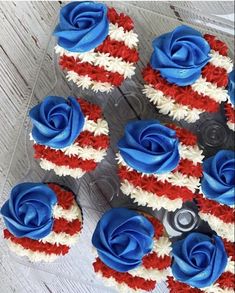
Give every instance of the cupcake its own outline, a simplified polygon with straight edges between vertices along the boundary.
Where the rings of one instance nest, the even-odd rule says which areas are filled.
[[[122,13],[118,14],[114,8],[109,8],[105,3],[87,2],[72,2],[61,8],[59,22],[53,34],[57,37],[57,43],[55,50],[59,57],[59,62],[61,69],[67,72],[67,79],[83,89],[90,89],[96,92],[110,92],[116,87],[120,86],[126,78],[131,78],[135,72],[136,63],[139,58],[137,49],[138,39],[137,34],[133,31],[134,23],[130,17]]]
[[[225,102],[225,113],[227,120],[227,125],[231,130],[235,131],[235,93],[235,70],[234,70],[229,74],[228,91],[230,99],[226,104]]]
[[[80,208],[77,204],[73,193],[65,187],[52,183],[27,183],[17,184],[12,190],[8,199],[1,208],[1,212],[6,228],[2,233],[11,251],[20,256],[27,257],[32,262],[51,262],[60,256],[66,255],[69,251],[71,246],[76,243],[82,228],[82,213]]]
[[[213,293],[230,293],[234,292],[234,250],[229,249],[220,237],[216,235],[209,236],[201,233],[195,233],[195,232],[188,235],[185,239],[175,242],[172,246],[172,272],[173,276],[168,277],[167,283],[170,293],[178,293],[183,292],[198,293],[202,292]],[[233,261],[230,260],[231,253],[233,256]]]
[[[213,113],[218,112],[220,107],[220,103],[226,101],[228,97],[228,92],[226,88],[228,83],[228,73],[232,71],[232,61],[228,56],[228,48],[226,44],[218,39],[214,36],[206,34],[203,36],[201,33],[190,27],[183,25],[175,28],[172,32],[167,33],[155,38],[152,43],[153,47],[153,51],[150,62],[143,71],[143,77],[146,84],[143,91],[146,96],[156,107],[160,113],[167,115],[176,120],[184,120],[189,123],[193,123],[197,121],[202,113],[206,112]]]
[[[169,269],[171,262],[170,252],[171,250],[171,244],[169,240],[165,235],[164,229],[161,223],[155,218],[146,214],[125,208],[113,208],[105,213],[101,218],[97,225],[92,238],[92,243],[96,250],[98,255],[93,265],[96,274],[99,275],[107,286],[113,286],[120,291],[128,292],[133,291],[137,292],[142,291],[150,291],[154,290],[156,283],[166,279],[169,274]]]
[[[197,137],[187,130],[172,124],[168,125],[163,125],[157,120],[139,120],[130,122],[126,125],[124,135],[118,143],[119,152],[117,153],[118,169],[118,174],[120,178],[122,192],[126,195],[131,197],[134,201],[140,205],[150,207],[154,210],[163,208],[172,211],[182,207],[183,202],[191,201],[196,197],[195,193],[200,185],[200,179],[202,171],[201,165],[203,158],[202,152],[197,145]]]
[[[109,144],[109,131],[107,122],[103,118],[101,108],[82,99],[76,99],[70,96],[67,100],[61,97],[55,96],[48,96],[42,102],[31,109],[29,113],[33,126],[31,136],[31,138],[34,142],[34,157],[40,161],[40,166],[46,170],[53,170],[57,175],[62,176],[70,175],[75,178],[79,178],[87,172],[94,170],[99,162],[101,162],[106,155]]]
[[[220,236],[230,242],[235,242],[235,211],[234,207],[235,203],[235,152],[230,150],[221,150],[216,155],[205,160],[203,164],[203,176],[201,186],[201,191],[202,193],[197,196],[197,201],[199,209],[199,216],[210,225],[211,228]]]

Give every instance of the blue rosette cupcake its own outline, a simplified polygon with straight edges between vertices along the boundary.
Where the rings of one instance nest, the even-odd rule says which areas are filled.
[[[154,210],[163,208],[172,211],[181,208],[184,202],[193,200],[196,196],[196,191],[200,185],[200,179],[202,172],[201,166],[203,158],[202,152],[197,145],[197,137],[189,131],[173,124],[163,125],[157,120],[136,120],[128,123],[125,128],[124,134],[118,143],[119,152],[117,153],[118,173],[120,180],[122,192],[134,200],[139,205],[150,207]]]
[[[33,183],[27,182],[16,185],[12,190],[8,199],[1,208],[1,213],[6,227],[3,232],[4,237],[10,250],[19,256],[26,257],[32,262],[51,262],[59,257],[67,254],[72,246],[77,242],[82,229],[83,222],[81,209],[76,202],[74,194],[68,189],[57,184],[51,183]]]
[[[77,99],[69,96],[67,100],[62,97],[54,96],[47,96],[42,102],[31,109],[29,113],[33,127],[32,132],[30,136],[33,141],[34,157],[40,161],[40,166],[46,170],[53,170],[57,175],[62,176],[68,175],[76,178],[80,178],[86,173],[94,170],[107,154],[107,150],[109,146],[109,130],[107,122],[103,117],[101,108],[82,99]]]
[[[197,198],[197,202],[199,210],[199,216],[208,223],[212,230],[216,232],[222,239],[228,255],[228,264],[225,270],[224,274],[222,274],[220,281],[217,287],[222,288],[220,292],[233,292],[234,287],[235,269],[235,211],[234,207],[235,203],[235,152],[230,150],[221,150],[215,155],[205,160],[203,164],[203,176],[201,186],[201,194],[198,194]]]
[[[106,4],[88,1],[83,2],[72,2],[67,4],[61,8],[59,22],[54,32],[58,43],[54,49],[59,56],[59,62],[61,69],[67,72],[66,76],[69,81],[73,81],[77,86],[83,89],[90,89],[96,92],[110,92],[116,87],[121,85],[126,78],[131,78],[135,72],[136,63],[139,58],[137,49],[138,41],[138,37],[134,30],[134,23],[130,17],[122,13],[117,13],[114,8],[109,8]]]
[[[155,38],[152,43],[153,48],[153,52],[149,63],[143,72],[143,77],[146,84],[143,91],[146,96],[156,107],[160,113],[167,115],[178,121],[183,120],[189,123],[193,123],[199,120],[201,114],[205,112],[214,113],[218,112],[220,108],[220,104],[228,99],[228,92],[226,88],[228,84],[228,75],[232,70],[233,65],[231,60],[228,56],[228,48],[226,44],[215,37],[207,34],[203,36],[200,32],[188,26],[182,25],[177,27],[172,31]]]
[[[231,269],[228,256],[228,253],[231,253],[224,244],[222,239],[216,235],[211,235],[211,236],[200,233],[192,232],[182,240],[176,241],[172,246],[172,265],[171,267],[173,276],[168,277],[167,283],[170,293],[182,292],[199,293],[204,293],[233,292],[234,286],[234,276],[228,275]]]
[[[118,291],[133,292],[152,291],[158,282],[165,280],[170,273],[171,256],[170,258],[171,244],[169,239],[166,235],[162,224],[155,218],[147,214],[124,208],[113,208],[106,212],[101,218],[97,225],[92,237],[92,243],[97,252],[97,257],[93,264],[95,273],[101,278],[107,286],[117,287]]]

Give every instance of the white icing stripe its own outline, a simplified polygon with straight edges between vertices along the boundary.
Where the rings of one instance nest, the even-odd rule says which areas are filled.
[[[171,117],[176,120],[180,120],[183,119],[190,123],[194,123],[195,122],[201,117],[198,116],[206,110],[201,109],[191,108],[185,105],[182,105],[178,103],[176,103],[174,99],[168,96],[165,96],[163,92],[161,90],[157,90],[153,88],[153,87],[149,85],[145,85],[143,91],[143,92],[147,97],[156,107],[159,111],[161,113],[165,115],[169,115]]]
[[[80,231],[77,233],[73,235],[68,234],[63,232],[59,233],[55,233],[53,230],[51,233],[39,241],[43,243],[49,243],[55,245],[53,244],[61,245],[65,245],[70,247],[76,243],[80,235]]]
[[[66,175],[73,177],[77,179],[83,176],[86,172],[79,168],[70,168],[67,166],[58,166],[55,164],[45,159],[40,159],[40,165],[42,169],[47,170],[52,170],[59,176],[68,176]]]
[[[226,223],[217,217],[211,214],[207,214],[200,211],[199,214],[199,215],[202,220],[207,221],[212,230],[216,231],[217,234],[223,238],[227,239],[228,241],[233,242],[235,241],[235,227],[234,222],[232,223]]]
[[[22,257],[26,256],[27,257],[33,262],[37,262],[41,261],[48,262],[52,262],[61,255],[53,254],[47,254],[43,252],[35,252],[29,249],[25,249],[22,245],[11,242],[13,241],[7,240],[8,247],[9,247],[11,251],[12,251],[16,254]]]
[[[204,158],[203,151],[199,149],[200,148],[196,145],[192,146],[188,146],[181,143],[179,145],[179,149],[180,157],[184,159],[187,159],[193,162],[194,165],[197,165],[197,163],[202,163],[202,162]]]
[[[235,274],[235,261],[232,261],[231,258],[233,257],[230,256],[226,267],[225,270],[225,272],[229,272],[233,274]]]
[[[112,91],[114,87],[111,83],[105,82],[98,82],[93,80],[87,75],[78,75],[76,72],[72,71],[67,71],[67,73],[66,78],[70,81],[72,81],[78,85],[78,87],[82,87],[82,89],[91,89],[96,92],[100,91],[101,92],[106,92],[108,93]]]
[[[96,274],[103,282],[106,287],[114,287],[119,291],[117,292],[124,293],[146,293],[146,291],[142,290],[139,289],[135,290],[131,288],[125,283],[119,283],[112,277],[107,278],[103,276],[102,272],[101,271],[97,271]]]
[[[219,103],[226,101],[229,97],[228,93],[226,89],[222,87],[217,87],[217,85],[207,81],[206,79],[201,76],[201,77],[194,82],[191,86],[193,90],[200,94],[207,96],[208,96],[215,101]]]
[[[228,121],[227,122],[227,126],[233,131],[235,131],[235,123]]]
[[[159,257],[169,256],[172,249],[171,244],[168,237],[162,236],[157,239],[154,238],[154,243],[152,252],[155,252],[158,256]]]
[[[124,31],[124,27],[120,27],[116,24],[109,23],[109,36],[111,40],[122,41],[124,42],[126,46],[132,49],[137,47],[138,43],[138,35],[132,30],[128,31]]]
[[[87,119],[87,116],[85,120],[85,123],[83,129],[83,131],[87,130],[88,131],[94,133],[94,136],[104,135],[108,135],[109,134],[109,130],[107,121],[101,118],[97,119],[97,121],[96,122],[92,120]]]
[[[147,280],[151,280],[159,282],[161,281],[165,281],[170,274],[170,270],[168,269],[159,270],[157,269],[147,269],[142,266],[140,266],[135,269],[129,271],[127,272],[133,276],[137,277],[141,277]]]
[[[224,68],[229,74],[232,71],[233,67],[233,63],[232,59],[227,56],[220,55],[219,52],[212,50],[211,50],[210,54],[209,54],[211,58],[209,62],[214,65],[214,66]]]
[[[232,289],[226,288],[224,289],[219,286],[219,284],[214,284],[206,288],[200,289],[206,293],[234,293],[234,290]]]
[[[171,172],[164,174],[157,174],[159,175],[153,174],[148,174],[137,171],[135,172],[140,173],[144,176],[153,176],[164,183],[166,181],[176,186],[183,187],[181,186],[186,187],[193,192],[194,192],[199,188],[200,184],[200,178],[184,175],[183,173],[176,171],[178,172]],[[118,162],[118,164],[123,166],[127,168],[129,171],[133,171],[134,169],[128,166],[127,164],[123,159],[120,153],[117,153],[116,158]]]
[[[70,157],[72,156],[76,156],[84,160],[92,160],[98,163],[103,160],[103,159],[107,153],[107,150],[105,149],[95,149],[89,146],[85,147],[82,147],[77,144],[79,143],[76,143],[63,149],[61,149],[62,153],[63,151],[65,155]]]
[[[123,180],[121,183],[121,187],[120,187],[123,193],[131,197],[136,202],[140,205],[151,207],[154,211],[154,209],[159,209],[164,208],[170,211],[174,211],[179,208],[181,208],[183,202],[181,198],[171,200],[165,196],[157,196],[156,194],[148,192],[144,190],[139,187],[136,187],[127,180]]]
[[[68,209],[65,209],[61,206],[57,204],[54,206],[53,211],[53,217],[57,219],[63,218],[70,222],[77,219],[82,223],[82,215],[80,207],[77,204],[74,199],[74,202],[72,206]]]
[[[116,73],[116,72],[124,76],[124,78],[128,78],[127,77],[131,78],[135,73],[135,68],[134,63],[127,62],[122,59],[123,58],[114,57],[107,53],[94,52],[94,50],[92,50],[88,52],[82,53],[70,52],[61,47],[57,45],[55,49],[56,53],[60,54],[60,56],[66,55],[68,56],[72,56],[76,59],[77,58],[81,60],[83,62],[87,62],[95,66],[103,67],[106,70],[110,72]]]

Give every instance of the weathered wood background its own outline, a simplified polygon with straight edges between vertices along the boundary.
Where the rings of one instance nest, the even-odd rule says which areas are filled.
[[[127,205],[132,204],[119,194],[118,183],[115,172],[115,162],[114,158],[116,141],[121,136],[125,122],[135,118],[148,118],[158,116],[151,105],[146,103],[140,92],[142,80],[140,74],[141,70],[149,58],[151,50],[151,41],[153,37],[169,30],[182,23],[198,27],[202,31],[208,31],[221,36],[229,43],[231,53],[233,49],[233,21],[234,11],[233,2],[228,1],[200,2],[183,1],[161,2],[150,1],[146,2],[111,2],[115,7],[130,14],[136,22],[136,29],[139,34],[141,58],[133,81],[127,81],[121,88],[117,89],[110,95],[94,95],[89,92],[82,92],[76,89],[72,84],[68,84],[56,65],[56,59],[53,52],[54,41],[51,37],[51,33],[55,24],[56,18],[61,5],[60,1],[50,2],[12,2],[0,2],[0,121],[1,134],[0,139],[0,206],[5,199],[10,189],[15,184],[23,180],[41,181],[46,180],[58,181],[71,186],[78,195],[78,200],[83,207],[85,223],[81,243],[72,250],[71,254],[50,265],[33,265],[10,254],[1,238],[0,241],[0,292],[36,292],[114,292],[110,289],[103,289],[102,284],[94,279],[91,268],[92,258],[92,252],[89,244],[91,235],[97,221],[103,211],[109,207],[112,198],[112,205]],[[67,178],[63,180],[57,178],[50,172],[45,174],[32,159],[32,150],[28,140],[28,121],[27,116],[28,108],[35,104],[49,93],[66,96],[71,94],[83,96],[102,105],[110,127],[112,144],[106,159],[94,173],[85,175],[82,180],[78,181]],[[160,284],[156,292],[166,292],[165,284]]]

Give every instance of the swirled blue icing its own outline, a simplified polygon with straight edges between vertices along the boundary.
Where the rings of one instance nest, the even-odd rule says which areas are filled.
[[[235,105],[235,70],[234,70],[229,73],[228,88],[228,93],[230,97],[230,100],[233,105]]]
[[[150,64],[153,69],[160,71],[160,73],[168,82],[176,84],[180,86],[184,86],[192,84],[200,77],[202,68],[208,63],[210,59],[209,55],[210,47],[208,43],[199,32],[192,28],[184,25],[182,25],[177,27],[171,32],[162,35],[154,39],[152,44],[154,50],[151,57]]]
[[[142,258],[152,250],[153,244],[154,229],[152,224],[143,216],[132,210],[124,208],[113,208],[104,214],[98,223],[92,238],[92,244],[97,250],[100,259],[109,267],[120,272],[126,272],[137,267],[141,264]]]
[[[84,2],[72,2],[66,5],[61,9],[60,14],[60,18],[59,23],[54,32],[54,34],[58,39],[58,44],[62,47],[69,51],[76,52],[86,52],[92,50],[103,42],[107,36],[109,31],[109,23],[107,15],[107,7],[105,4],[86,1]]]
[[[179,142],[176,136],[176,132],[168,127],[161,125],[159,121],[155,120],[143,120],[130,122],[126,126],[123,138],[119,141],[118,146],[121,156],[128,165],[138,171],[145,173],[152,173],[161,174],[169,172],[176,168],[180,160],[179,151]]]
[[[83,128],[85,119],[78,102],[74,97],[68,97],[68,101],[61,97],[53,96],[49,96],[44,99],[44,101],[34,107],[30,110],[29,115],[33,124],[32,135],[34,139],[37,143],[59,149],[66,147],[72,144],[81,132]]]
[[[211,237],[200,233],[196,233],[192,232],[194,233],[189,234],[185,239],[177,241],[173,244],[172,257],[173,255],[172,271],[174,278],[179,281],[187,284],[193,287],[199,288],[203,288],[208,287],[214,283],[220,276],[224,271],[226,267],[228,257],[225,250],[223,242],[221,238],[215,235]]]
[[[12,190],[9,198],[1,208],[1,212],[6,226],[9,231],[15,236],[20,238],[25,237],[31,238],[36,240],[41,239],[46,236],[52,231],[53,223],[53,219],[52,212],[53,206],[57,203],[57,199],[56,195],[52,189],[45,184],[39,183],[22,183],[15,186]]]
[[[201,185],[202,191],[204,195],[208,198],[216,201],[223,204],[230,205],[235,205],[235,152],[230,150],[221,150],[214,156],[207,159],[203,162],[203,177]]]

